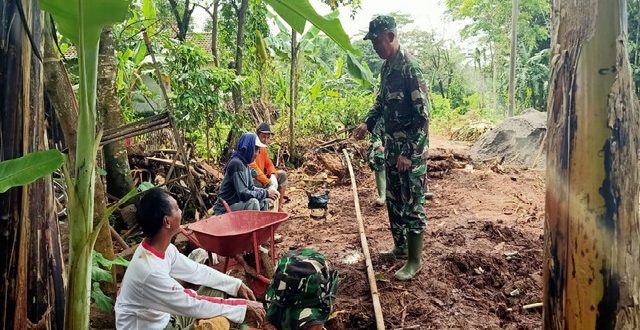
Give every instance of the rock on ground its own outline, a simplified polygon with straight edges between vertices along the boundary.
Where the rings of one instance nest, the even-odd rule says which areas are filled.
[[[502,164],[523,167],[544,167],[545,157],[543,148],[544,138],[546,134],[546,125],[547,113],[537,111],[534,109],[528,109],[523,114],[505,119],[503,122],[487,133],[471,147],[470,152],[471,157],[474,162],[483,162],[496,160]]]

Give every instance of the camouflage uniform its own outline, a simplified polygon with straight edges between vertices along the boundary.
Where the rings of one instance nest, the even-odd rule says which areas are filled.
[[[385,170],[385,159],[384,152],[377,149],[385,143],[383,142],[384,136],[384,125],[382,121],[378,121],[378,122],[370,135],[370,144],[368,156],[368,160],[369,166],[372,170],[377,172]]]
[[[382,68],[380,89],[374,105],[369,111],[365,122],[370,131],[374,129],[377,122],[383,119],[385,136],[385,160],[387,180],[387,206],[391,230],[396,247],[406,248],[406,233],[422,234],[426,225],[424,184],[426,179],[427,169],[423,154],[428,148],[429,103],[427,96],[427,88],[418,65],[409,53],[400,48],[393,58],[385,61]],[[370,32],[364,39],[372,39],[376,37],[375,32],[381,29],[375,25],[389,25],[386,30],[395,29],[395,21],[388,16],[379,18],[371,23]],[[397,169],[396,162],[400,154],[412,161],[409,171],[401,172]]]
[[[273,280],[267,289],[265,299],[266,303],[267,319],[280,330],[295,330],[318,324],[324,324],[328,319],[331,312],[331,308],[337,292],[338,280],[337,272],[330,269],[324,256],[312,249],[302,249],[304,250],[290,252],[279,259]]]

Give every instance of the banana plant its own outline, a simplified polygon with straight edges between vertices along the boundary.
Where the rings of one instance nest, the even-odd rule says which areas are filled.
[[[91,282],[92,252],[100,227],[105,222],[103,218],[94,228],[94,204],[95,162],[101,134],[97,129],[96,95],[98,50],[100,35],[104,26],[124,21],[130,4],[130,0],[40,0],[42,8],[52,15],[60,33],[72,41],[78,51],[80,84],[79,89],[79,106],[75,168],[71,169],[66,166],[69,201],[69,230],[70,242],[69,255],[70,265],[66,306],[65,329],[89,329],[89,302]]]
[[[63,164],[63,157],[61,153],[55,149],[50,150],[42,151],[31,153],[19,158],[0,162],[0,193],[4,193],[9,189],[13,187],[27,185],[40,178],[51,174]]]
[[[298,33],[303,34],[308,21],[318,29],[323,32],[344,50],[360,56],[360,51],[354,48],[350,41],[349,37],[344,30],[337,16],[322,16],[318,14],[308,0],[299,0],[295,1],[287,0],[262,0],[273,8],[275,12],[293,28]]]

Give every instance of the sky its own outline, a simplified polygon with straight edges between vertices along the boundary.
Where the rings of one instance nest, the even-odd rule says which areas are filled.
[[[410,15],[415,22],[412,27],[402,27],[401,29],[410,29],[414,28],[427,31],[431,31],[442,38],[450,40],[459,40],[459,32],[463,26],[463,23],[459,21],[453,22],[445,15],[446,5],[440,0],[362,0],[362,6],[356,13],[353,19],[351,17],[351,11],[344,8],[340,10],[340,20],[345,30],[352,38],[363,34],[360,32],[367,29],[370,20],[378,14],[387,14],[393,12],[398,12]],[[194,12],[194,18],[197,30],[202,30],[208,16],[202,9],[198,8]],[[330,8],[317,0],[311,0],[311,2],[320,14],[326,14],[330,12]]]

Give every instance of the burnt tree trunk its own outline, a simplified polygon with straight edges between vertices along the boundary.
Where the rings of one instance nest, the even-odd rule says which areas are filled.
[[[27,186],[13,188],[0,196],[0,272],[3,276],[0,280],[0,329],[24,329],[34,327],[52,329],[62,329],[64,322],[64,269],[58,227],[54,205],[51,176],[38,180]],[[0,34],[4,37],[0,46],[0,99],[2,103],[0,110],[0,160],[12,159],[34,151],[49,149],[46,128],[42,80],[42,62],[40,58],[42,53],[43,17],[37,1],[4,1],[0,7]],[[26,26],[31,33],[31,42],[28,37]],[[20,9],[24,14],[23,18],[19,13]]]
[[[552,71],[548,104],[547,169],[544,284],[544,329],[640,329],[640,226],[638,214],[639,181],[638,165],[639,110],[627,55],[626,0],[587,0],[583,1],[555,0],[553,4]]]
[[[114,40],[112,26],[104,27],[101,35],[99,52],[98,75],[97,107],[98,111],[103,117],[103,126],[105,130],[116,128],[124,125],[124,120],[119,101],[117,90],[117,81],[116,76],[117,66],[115,60]],[[118,198],[124,197],[135,186],[131,177],[126,147],[123,141],[118,141],[107,144],[103,147],[103,151],[107,175],[107,192],[112,195]]]

